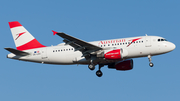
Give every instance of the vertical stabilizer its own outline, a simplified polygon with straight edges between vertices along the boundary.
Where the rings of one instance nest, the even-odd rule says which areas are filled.
[[[45,47],[45,46],[39,43],[26,29],[17,21],[12,21],[14,22],[9,22],[9,24],[12,34],[17,50],[25,50],[37,48]]]

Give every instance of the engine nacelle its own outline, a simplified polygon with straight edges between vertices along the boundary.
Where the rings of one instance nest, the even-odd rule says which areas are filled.
[[[128,51],[124,49],[115,49],[113,50],[108,50],[98,51],[96,55],[98,58],[104,58],[110,60],[117,60],[122,59],[127,56],[128,56]]]
[[[129,60],[121,61],[120,61],[116,63],[108,65],[108,68],[117,69],[115,70],[120,70],[124,71],[133,69],[133,60],[131,59],[127,59]]]
[[[104,54],[105,59],[115,60],[120,59],[122,59],[122,53],[121,49],[115,49],[117,50],[113,50],[108,52]]]

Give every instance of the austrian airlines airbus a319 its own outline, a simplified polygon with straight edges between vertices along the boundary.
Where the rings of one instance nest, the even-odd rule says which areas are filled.
[[[34,62],[47,64],[68,65],[75,64],[79,64],[88,65],[89,70],[94,70],[96,65],[99,65],[99,68],[96,74],[99,78],[100,77],[102,76],[101,67],[106,66],[107,64],[108,68],[124,71],[133,69],[133,62],[132,58],[144,57],[148,57],[150,67],[153,67],[153,63],[151,61],[151,57],[155,55],[158,55],[166,53],[171,51],[175,49],[176,45],[166,40],[165,38],[157,36],[143,36],[126,38],[106,40],[90,42],[86,42],[61,32],[57,32],[53,31],[53,34],[62,37],[64,42],[56,46],[52,46],[48,47],[41,44],[18,22],[16,21],[12,21],[14,22],[9,22],[9,24],[15,44],[17,49],[9,48],[4,48],[7,50],[12,53],[7,55],[7,58],[15,59],[18,60]]]

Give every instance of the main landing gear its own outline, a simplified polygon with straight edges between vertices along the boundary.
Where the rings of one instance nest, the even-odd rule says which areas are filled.
[[[88,67],[90,70],[94,70],[95,69],[95,65],[92,63],[88,65]]]
[[[103,67],[105,65],[99,64],[99,69],[96,73],[97,76],[100,77],[103,75],[102,71],[100,70],[102,66]]]
[[[151,62],[152,58],[151,60],[151,55],[148,55],[149,63],[150,61],[149,66],[152,67],[155,65]]]
[[[91,60],[89,66],[88,64],[88,68],[91,70],[94,70],[95,68],[95,64],[93,64],[93,60]]]
[[[99,68],[96,72],[96,75],[99,77],[101,77],[103,74],[101,70],[100,69],[105,65],[99,64]],[[92,63],[88,65],[88,67],[90,70],[94,70],[95,69],[95,65]]]

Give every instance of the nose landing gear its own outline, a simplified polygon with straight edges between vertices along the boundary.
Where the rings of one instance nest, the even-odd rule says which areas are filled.
[[[150,67],[153,67],[154,65],[151,61],[149,64]]]
[[[152,58],[151,60],[151,55],[148,55],[149,63],[150,61],[149,66],[152,67],[155,65],[151,62]]]

